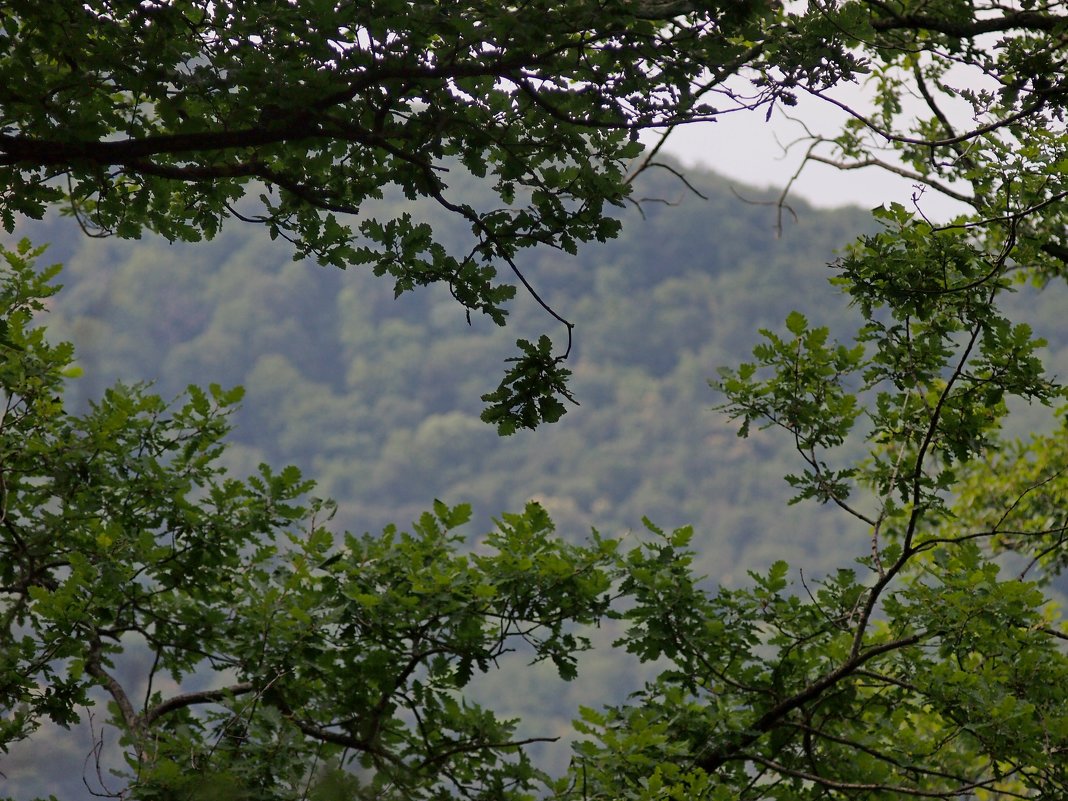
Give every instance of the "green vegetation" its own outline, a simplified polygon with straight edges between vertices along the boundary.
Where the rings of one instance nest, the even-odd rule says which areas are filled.
[[[478,524],[538,497],[567,536],[580,539],[592,525],[609,532],[640,529],[643,515],[669,527],[691,523],[708,533],[710,549],[701,569],[717,579],[775,561],[784,551],[761,536],[787,497],[781,476],[792,468],[789,450],[767,439],[740,442],[728,422],[714,412],[706,381],[733,354],[751,350],[756,327],[773,326],[801,301],[804,307],[827,306],[826,261],[870,219],[862,212],[819,213],[799,206],[800,221],[775,238],[773,211],[742,204],[713,176],[693,174],[690,179],[710,200],[688,197],[677,207],[626,213],[619,241],[583,251],[564,265],[551,253],[528,263],[551,303],[581,321],[569,365],[580,404],[555,426],[502,439],[479,419],[479,396],[494,386],[497,367],[509,353],[509,333],[477,321],[470,327],[445,290],[393,299],[389,288],[369,274],[343,273],[295,263],[255,229],[236,229],[212,243],[180,247],[146,241],[135,245],[87,239],[59,223],[33,232],[34,238],[55,243],[48,256],[63,258],[65,292],[47,323],[54,339],[77,341],[83,374],[68,390],[74,408],[81,408],[116,381],[153,380],[153,391],[169,398],[181,394],[190,377],[247,390],[236,416],[228,465],[247,473],[260,462],[297,465],[318,483],[318,492],[339,502],[338,525],[363,531],[418,517],[429,498],[472,504]],[[792,554],[814,570],[832,569],[836,562],[810,562],[813,551],[829,555],[845,546],[843,528],[815,508],[796,516],[791,529],[803,542]],[[677,198],[681,189],[672,175],[648,174],[638,188],[643,195]],[[540,314],[535,304],[516,303],[512,324],[519,333],[537,332]],[[644,269],[656,257],[663,266]]]
[[[0,220],[9,232],[20,214],[39,219],[49,207],[62,206],[90,233],[136,238],[147,228],[175,241],[211,238],[237,219],[262,226],[301,255],[335,266],[368,265],[399,292],[443,284],[463,309],[503,325],[516,280],[530,298],[543,297],[515,259],[535,246],[574,255],[580,243],[605,240],[619,234],[614,208],[627,202],[641,149],[636,135],[738,111],[792,107],[802,93],[842,104],[829,89],[870,77],[874,112],[860,107],[834,142],[813,141],[810,155],[848,167],[887,163],[886,145],[904,161],[891,168],[974,206],[979,218],[1027,216],[1013,242],[1057,270],[1067,252],[1057,202],[1063,192],[1056,129],[1061,96],[1057,4],[1027,1],[1020,10],[957,0],[892,4],[815,0],[803,9],[774,2],[663,0],[535,0],[514,6],[398,0],[363,2],[241,2],[94,0],[74,7],[66,0],[15,0],[0,10],[2,107]],[[544,303],[544,312],[562,325],[555,357],[523,348],[484,412],[504,432],[538,423],[542,408],[554,419],[566,409],[566,358],[572,349],[572,322]],[[408,210],[380,219],[368,213],[367,202],[385,197],[423,200],[464,225],[460,236],[448,236]],[[478,198],[456,191],[469,178],[484,187]],[[900,100],[906,95],[925,101],[917,117]]]
[[[776,431],[795,455],[787,478],[797,501],[834,510],[855,544],[848,566],[795,575],[785,560],[755,558],[747,578],[703,581],[694,529],[654,526],[624,537],[559,538],[543,505],[500,516],[486,536],[460,535],[474,512],[457,500],[431,501],[406,533],[343,534],[299,469],[243,468],[263,446],[244,444],[228,457],[223,439],[239,390],[190,388],[172,405],[139,386],[92,391],[76,413],[63,401],[73,348],[45,338],[37,320],[55,292],[28,241],[5,250],[0,293],[0,489],[2,746],[38,737],[41,723],[71,724],[84,704],[104,705],[122,757],[113,776],[102,738],[90,761],[93,791],[133,798],[657,799],[1059,797],[1068,794],[1068,633],[1049,589],[1065,562],[1068,427],[1035,431],[1021,405],[1058,409],[1068,395],[1049,368],[1065,351],[1035,334],[1066,271],[1063,9],[1040,0],[1019,7],[948,0],[707,5],[649,1],[496,6],[413,3],[42,3],[2,10],[0,161],[4,226],[60,202],[86,226],[136,238],[147,228],[175,240],[217,235],[239,265],[264,264],[271,280],[255,285],[239,270],[182,271],[211,308],[166,292],[146,305],[141,267],[119,259],[138,291],[114,307],[169,341],[168,359],[234,364],[250,351],[241,319],[259,315],[271,342],[248,369],[247,385],[285,394],[277,407],[249,405],[249,429],[282,434],[304,460],[323,459],[331,489],[417,493],[437,465],[457,461],[455,489],[483,487],[486,466],[448,449],[487,419],[503,434],[561,417],[569,373],[597,398],[630,398],[655,437],[673,427],[730,469],[770,453]],[[835,141],[813,140],[809,155],[850,168],[878,162],[965,203],[971,211],[942,225],[897,205],[881,208],[834,264],[833,282],[852,304],[851,315],[768,309],[752,315],[729,290],[756,266],[781,299],[800,300],[787,277],[811,242],[746,265],[755,240],[725,231],[723,258],[740,270],[691,271],[711,254],[676,240],[637,241],[581,275],[533,250],[529,269],[518,254],[540,243],[565,251],[620,233],[618,207],[652,161],[638,162],[633,132],[712,116],[712,100],[744,107],[792,103],[800,91],[836,104],[831,88],[868,74],[875,111],[856,110]],[[558,357],[523,313],[513,316],[523,352],[480,414],[463,410],[468,384],[435,408],[404,393],[417,371],[427,384],[492,352],[489,338],[426,358],[455,307],[428,293],[408,318],[371,290],[357,295],[335,275],[320,287],[222,223],[251,219],[328,265],[370,264],[401,292],[432,283],[497,324],[515,291],[496,276],[506,264],[537,309],[562,321],[569,343]],[[625,699],[580,707],[571,764],[543,771],[528,758],[532,740],[485,689],[533,660],[571,681],[600,628],[645,669]],[[701,372],[698,355],[722,318],[762,330],[751,360],[720,372],[721,410],[740,425],[742,455],[724,459],[726,440],[696,438],[690,419],[665,416],[674,380]],[[594,478],[559,475],[560,483],[639,496],[644,456],[612,415],[593,416],[612,465]],[[67,318],[74,335],[124,322],[91,309],[109,294],[96,273],[75,282],[83,310]],[[562,303],[605,305],[590,341],[576,340]],[[325,335],[347,347],[344,375],[313,358]],[[347,462],[370,446],[382,456],[369,479]],[[759,519],[766,547],[792,510]],[[686,462],[663,487],[669,494],[701,468]],[[646,295],[671,310],[643,320]],[[138,366],[132,329],[119,357]],[[1019,443],[1004,433],[1009,419],[1024,417]],[[467,227],[459,232],[436,221],[445,212]],[[365,204],[394,187],[380,213]],[[738,77],[752,78],[753,95],[739,96]],[[579,508],[599,515],[599,493]]]

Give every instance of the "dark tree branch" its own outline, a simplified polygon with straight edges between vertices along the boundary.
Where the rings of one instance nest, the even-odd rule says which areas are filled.
[[[954,146],[977,138],[985,134],[1000,130],[1036,113],[1044,106],[1043,100],[1039,100],[1022,107],[1017,111],[1005,117],[956,135],[937,139],[926,139],[898,134],[879,125],[873,120],[846,103],[829,96],[825,91],[808,87],[803,87],[812,95],[838,108],[861,123],[874,133],[891,142],[928,147],[945,147]]]
[[[151,708],[142,716],[144,725],[148,726],[167,714],[176,710],[200,704],[221,702],[231,697],[246,694],[255,690],[253,683],[243,682],[223,688],[187,693],[175,696]]]
[[[872,26],[879,33],[894,31],[917,31],[934,32],[961,39],[972,39],[986,34],[1025,31],[1049,33],[1064,29],[1068,23],[1068,17],[1033,11],[1015,11],[1005,13],[999,16],[986,18],[976,18],[966,21],[920,14],[896,14],[872,20]],[[877,4],[885,13],[889,13],[885,4]]]
[[[710,753],[697,758],[694,764],[711,774],[728,761],[736,760],[743,750],[780,724],[789,713],[820,697],[823,693],[854,673],[864,664],[877,656],[916,644],[933,635],[927,633],[919,633],[873,646],[851,657],[834,670],[813,682],[804,689],[784,700],[766,712],[733,741],[715,749]]]
[[[989,788],[997,784],[998,779],[988,778],[963,782],[945,790],[926,790],[920,787],[904,785],[890,785],[877,783],[849,782],[831,779],[811,772],[795,769],[757,754],[745,753],[737,757],[766,767],[784,776],[789,776],[811,782],[827,789],[841,791],[862,791],[868,793],[887,793],[918,798],[951,799],[972,794],[975,790]],[[1025,798],[1029,796],[998,788],[999,795],[1015,798]],[[1007,772],[1003,779],[1009,776],[1012,772]]]
[[[137,714],[129,697],[118,680],[103,668],[101,652],[103,647],[98,635],[94,633],[91,637],[85,663],[86,672],[101,683],[115,702],[123,721],[124,726],[134,739],[134,744],[139,759],[143,758],[144,750],[145,720]]]

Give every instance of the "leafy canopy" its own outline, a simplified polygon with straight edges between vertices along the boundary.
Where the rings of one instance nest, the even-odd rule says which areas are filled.
[[[791,585],[788,564],[778,561],[766,574],[750,573],[751,587],[710,590],[691,572],[693,531],[657,531],[649,543],[621,556],[618,577],[625,604],[608,612],[628,627],[616,645],[664,668],[623,705],[582,709],[576,760],[584,797],[751,799],[884,798],[1056,798],[1068,791],[1068,721],[1063,690],[1068,663],[1064,617],[1043,590],[1065,565],[1068,424],[1023,443],[1004,442],[1000,430],[1013,402],[1064,403],[1068,391],[1047,373],[1040,357],[1043,341],[1001,308],[1017,279],[1032,270],[1013,261],[1011,248],[990,253],[966,226],[937,227],[898,206],[875,211],[883,230],[859,240],[835,265],[833,282],[852,297],[863,319],[851,341],[840,343],[797,311],[788,316],[783,332],[766,330],[750,361],[721,372],[722,411],[741,421],[740,436],[749,436],[752,424],[778,430],[793,441],[802,470],[786,478],[796,490],[795,500],[833,504],[852,519],[867,553],[848,569]],[[565,797],[573,786],[563,779],[553,787]]]
[[[16,0],[0,8],[0,174],[3,178],[0,218],[9,232],[20,214],[36,217],[58,204],[92,233],[137,237],[147,228],[174,240],[212,237],[227,220],[252,221],[292,243],[294,255],[341,267],[365,264],[393,281],[397,292],[442,282],[465,308],[503,322],[517,282],[541,304],[536,278],[520,270],[520,251],[540,244],[573,253],[579,243],[612,237],[620,226],[611,209],[626,201],[633,174],[650,165],[635,137],[643,129],[664,130],[734,111],[792,105],[805,94],[839,105],[834,86],[866,79],[875,103],[858,109],[837,138],[813,137],[808,157],[848,168],[882,164],[973,206],[978,214],[1018,220],[1010,235],[1053,272],[1063,268],[1064,141],[1056,132],[1065,101],[1059,34],[1066,20],[1058,3],[1034,0],[1020,6],[961,0],[884,2],[815,0],[806,3],[615,0],[506,4],[376,1],[363,3],[91,0],[85,3]],[[521,347],[517,363],[488,401],[487,419],[504,431],[560,417],[573,323],[543,303],[565,329],[567,345],[548,361],[540,347]],[[434,203],[466,221],[471,234],[466,242],[447,241],[409,212],[379,221],[365,211],[367,201],[386,195]],[[449,186],[457,173],[482,177],[488,194],[476,201],[453,196]],[[919,114],[903,97],[921,98]]]
[[[523,283],[516,259],[520,250],[542,244],[573,253],[579,242],[611,238],[620,225],[606,210],[624,200],[629,161],[640,153],[636,130],[712,112],[690,85],[710,64],[728,63],[744,49],[706,13],[699,38],[690,23],[662,31],[656,7],[636,17],[628,2],[569,5],[542,1],[521,6],[387,1],[359,3],[101,2],[8,3],[0,13],[4,43],[0,53],[0,167],[8,190],[0,201],[0,217],[9,232],[18,214],[36,217],[58,202],[90,232],[136,237],[147,228],[174,240],[212,237],[229,217],[258,223],[293,244],[294,255],[341,267],[369,264],[378,275],[390,275],[398,293],[433,283],[445,283],[460,304],[501,324],[515,289],[498,274],[503,264]],[[366,202],[390,192],[437,203],[470,224],[469,242],[447,245],[410,213],[382,221],[361,213]],[[558,418],[557,403],[538,404],[537,394],[555,394],[567,376],[557,363],[523,349],[517,370],[541,379],[528,401],[526,380],[501,392],[519,395],[517,412],[492,417],[506,425],[536,425],[543,407]],[[449,193],[450,175],[462,171],[484,178],[493,195],[479,209]],[[744,4],[726,17],[741,23],[756,15]]]
[[[191,388],[173,407],[140,387],[115,387],[81,417],[65,411],[61,393],[72,356],[70,345],[50,345],[31,320],[55,290],[47,284],[57,270],[34,271],[35,251],[24,241],[0,264],[0,384],[5,410],[0,427],[3,515],[0,525],[0,707],[4,712],[0,748],[32,736],[44,720],[68,727],[93,700],[92,687],[103,687],[126,754],[115,778],[99,779],[92,792],[122,794],[127,783],[140,798],[200,798],[227,788],[237,797],[296,798],[317,784],[393,798],[435,798],[532,786],[536,775],[510,722],[464,699],[458,693],[523,642],[534,661],[550,660],[564,679],[575,676],[576,655],[589,641],[572,627],[597,620],[606,606],[612,541],[572,547],[552,537],[552,522],[538,505],[504,516],[474,554],[458,554],[459,533],[471,510],[438,502],[405,533],[391,527],[379,536],[332,533],[329,502],[303,498],[314,486],[291,467],[235,480],[216,465],[239,391]]]

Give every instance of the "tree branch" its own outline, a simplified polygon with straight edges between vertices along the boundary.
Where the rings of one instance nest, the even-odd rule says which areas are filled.
[[[101,655],[102,644],[95,632],[90,639],[90,647],[85,660],[86,672],[101,683],[115,702],[127,730],[132,737],[139,761],[143,757],[144,747],[145,720],[137,714],[129,697],[118,680],[103,668]]]
[[[1068,22],[1068,17],[1060,16],[1033,11],[1014,11],[997,17],[975,18],[965,22],[947,17],[935,17],[923,14],[898,14],[885,18],[872,20],[872,27],[879,33],[902,30],[934,32],[961,39],[972,39],[985,34],[1018,31],[1031,31],[1048,33],[1064,29]],[[885,12],[887,7],[880,3],[879,8]]]
[[[930,790],[902,785],[889,785],[877,783],[849,782],[832,779],[812,773],[792,768],[757,754],[740,754],[737,758],[757,763],[785,776],[789,776],[811,782],[827,789],[843,791],[864,791],[868,793],[887,793],[922,798],[956,798],[973,793],[977,789],[989,788],[997,783],[998,779],[990,778],[967,782],[942,791]],[[1001,789],[998,793],[1015,798],[1024,798],[1028,796]]]
[[[143,722],[146,727],[165,715],[175,710],[199,704],[219,702],[231,697],[246,694],[254,690],[254,685],[248,682],[244,682],[222,688],[181,694],[164,701],[147,711],[143,716]]]
[[[721,746],[708,755],[695,759],[695,764],[707,773],[712,773],[727,762],[737,758],[740,751],[755,742],[764,734],[771,730],[791,712],[820,696],[828,689],[852,674],[862,665],[877,656],[918,643],[932,635],[928,633],[919,633],[876,645],[850,658],[836,669],[813,682],[804,689],[781,702],[766,712],[732,743]]]

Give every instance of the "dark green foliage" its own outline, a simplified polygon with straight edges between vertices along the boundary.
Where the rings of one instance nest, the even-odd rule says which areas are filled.
[[[552,344],[548,337],[543,335],[536,344],[521,339],[516,342],[524,355],[508,360],[516,365],[507,372],[497,391],[482,396],[482,400],[490,404],[481,414],[481,420],[496,425],[498,433],[506,436],[514,433],[519,428],[535,429],[539,421],[555,423],[566,413],[566,408],[557,396],[575,402],[566,388],[566,382],[572,371],[560,367],[561,358],[552,356]]]
[[[0,633],[0,708],[4,710],[3,748],[29,737],[46,721],[68,727],[93,700],[92,687],[104,688],[126,761],[117,781],[128,782],[139,798],[300,798],[308,791],[404,798],[438,798],[457,792],[490,799],[522,797],[538,778],[509,722],[463,697],[462,690],[524,642],[533,660],[551,662],[564,678],[574,677],[576,656],[589,642],[575,627],[597,621],[608,604],[613,541],[568,546],[554,537],[552,522],[537,504],[503,518],[470,555],[457,552],[471,508],[435,502],[405,533],[389,526],[380,536],[337,535],[328,528],[334,505],[306,495],[314,486],[292,467],[235,480],[218,465],[230,410],[242,392],[191,387],[174,407],[139,387],[113,387],[81,417],[67,413],[61,396],[72,353],[70,345],[50,346],[31,321],[54,290],[46,284],[56,271],[33,272],[36,252],[24,244],[7,252],[0,280],[0,312],[7,333],[0,377],[6,403],[0,440],[3,467],[0,589],[5,626]],[[339,781],[337,767],[358,771]]]
[[[870,76],[874,109],[856,108],[836,138],[811,138],[811,155],[850,168],[887,163],[871,146],[870,131],[898,152],[897,172],[969,204],[983,218],[1030,219],[1002,233],[1043,276],[1060,274],[1068,244],[1062,241],[1063,143],[1050,135],[1064,111],[1056,31],[1065,23],[1058,4],[1037,0],[1022,12],[966,2],[910,0],[893,7],[853,0],[786,7],[780,2],[695,2],[691,0],[531,1],[516,6],[388,0],[250,6],[228,0],[191,0],[159,4],[18,0],[0,9],[1,48],[0,220],[10,233],[19,214],[38,219],[58,205],[90,232],[137,239],[148,229],[176,242],[213,239],[238,219],[261,225],[295,256],[342,268],[363,265],[391,280],[395,293],[441,284],[463,308],[503,325],[515,292],[511,278],[569,331],[570,325],[525,276],[521,256],[537,246],[573,255],[581,243],[604,242],[620,233],[615,210],[629,200],[635,175],[647,167],[637,134],[710,119],[725,111],[793,106],[802,92],[819,98],[835,86]],[[501,383],[492,403],[523,409],[526,427],[544,410],[558,420],[563,375],[549,370],[537,394],[558,402],[538,404],[511,380]],[[462,225],[462,235],[448,234],[406,207],[379,219],[368,206],[382,198],[424,201]],[[901,101],[903,82],[927,106],[914,116]],[[687,257],[657,246],[652,263]],[[458,189],[472,179],[484,188],[477,198]]]
[[[366,264],[391,279],[397,294],[432,284],[444,285],[459,304],[502,325],[515,290],[498,273],[518,274],[517,254],[539,244],[573,254],[580,243],[613,238],[620,224],[609,212],[628,196],[630,161],[641,153],[637,130],[710,114],[714,109],[688,86],[711,65],[732,60],[747,50],[738,35],[757,34],[770,9],[756,4],[721,15],[713,8],[688,13],[687,24],[671,23],[674,12],[655,8],[639,14],[626,2],[562,5],[541,0],[518,7],[386,0],[248,6],[226,0],[156,4],[48,1],[8,3],[0,13],[4,44],[0,57],[4,132],[0,140],[0,172],[7,190],[0,201],[0,220],[10,233],[18,214],[40,219],[47,207],[60,204],[89,230],[135,239],[150,229],[172,241],[212,239],[234,218],[262,224],[272,236],[291,242],[293,256],[343,268]],[[447,244],[431,225],[405,212],[379,221],[364,206],[387,195],[427,200],[464,225],[466,236]],[[505,381],[498,392],[509,407],[522,406],[523,427],[560,417],[559,401],[531,403],[524,387]],[[464,175],[477,177],[488,190],[477,205],[454,192]],[[557,371],[536,394],[567,398]]]

